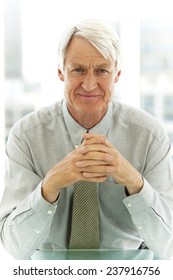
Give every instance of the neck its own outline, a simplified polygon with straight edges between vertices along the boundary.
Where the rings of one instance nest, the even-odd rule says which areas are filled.
[[[88,116],[84,115],[86,116],[84,116],[80,118],[75,119],[81,126],[88,130],[89,130],[99,123],[103,117],[102,115],[102,117],[92,118],[94,117],[90,115]]]
[[[78,113],[74,114],[75,113],[72,114],[69,109],[69,111],[70,113],[75,120],[83,127],[88,130],[92,128],[100,122],[104,116],[106,112],[106,111],[101,114],[96,113],[90,114],[92,113],[88,114],[85,113],[85,114]]]

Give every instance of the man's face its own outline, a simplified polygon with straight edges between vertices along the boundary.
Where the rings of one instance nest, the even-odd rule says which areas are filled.
[[[118,81],[120,73],[116,73],[115,61],[111,61],[104,58],[97,50],[94,46],[84,39],[80,37],[74,37],[71,41],[67,50],[64,68],[63,72],[59,69],[58,71],[60,79],[65,82],[65,97],[67,101],[67,105],[70,112],[73,117],[77,120],[81,114],[97,116],[100,120],[103,117],[107,110],[110,101],[113,95],[114,91],[114,83]]]

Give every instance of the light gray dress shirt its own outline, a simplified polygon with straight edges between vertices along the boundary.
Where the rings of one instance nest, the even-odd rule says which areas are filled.
[[[51,204],[44,200],[41,194],[41,184],[47,172],[77,146],[81,144],[82,134],[87,131],[72,118],[67,109],[65,99],[55,104],[32,113],[19,122],[12,128],[7,144],[6,179],[6,186],[0,209],[0,228],[2,241],[7,250],[17,259],[27,259],[37,250],[52,250],[68,248],[69,234],[69,227],[71,215],[71,205],[73,190],[73,185],[61,190],[60,197],[56,203]],[[100,227],[101,241],[100,248],[137,249],[143,241],[159,257],[168,259],[173,256],[173,188],[170,151],[171,146],[168,138],[164,130],[157,120],[143,111],[132,108],[113,100],[105,116],[90,132],[104,134],[107,138],[132,165],[141,173],[144,179],[144,186],[140,193],[129,196],[125,195],[125,186],[118,185],[111,177],[98,185],[100,214]]]

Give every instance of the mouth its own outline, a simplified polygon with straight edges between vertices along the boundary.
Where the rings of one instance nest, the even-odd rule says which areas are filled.
[[[87,103],[91,103],[89,104],[93,103],[97,103],[101,96],[99,95],[79,95],[79,97],[81,101],[82,102]]]
[[[92,100],[97,99],[101,97],[101,95],[92,95],[82,94],[78,94],[79,97],[83,99]]]

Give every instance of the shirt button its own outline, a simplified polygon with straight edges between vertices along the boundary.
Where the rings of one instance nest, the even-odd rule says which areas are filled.
[[[38,230],[37,229],[36,234],[39,234],[41,232]]]
[[[77,143],[75,146],[75,149],[79,148],[78,147]]]
[[[142,226],[139,226],[138,229],[141,230],[142,228]]]
[[[133,206],[131,205],[133,204],[129,203],[127,205],[129,208]]]
[[[49,209],[47,212],[48,215],[51,215],[52,213],[51,209],[50,211]]]

